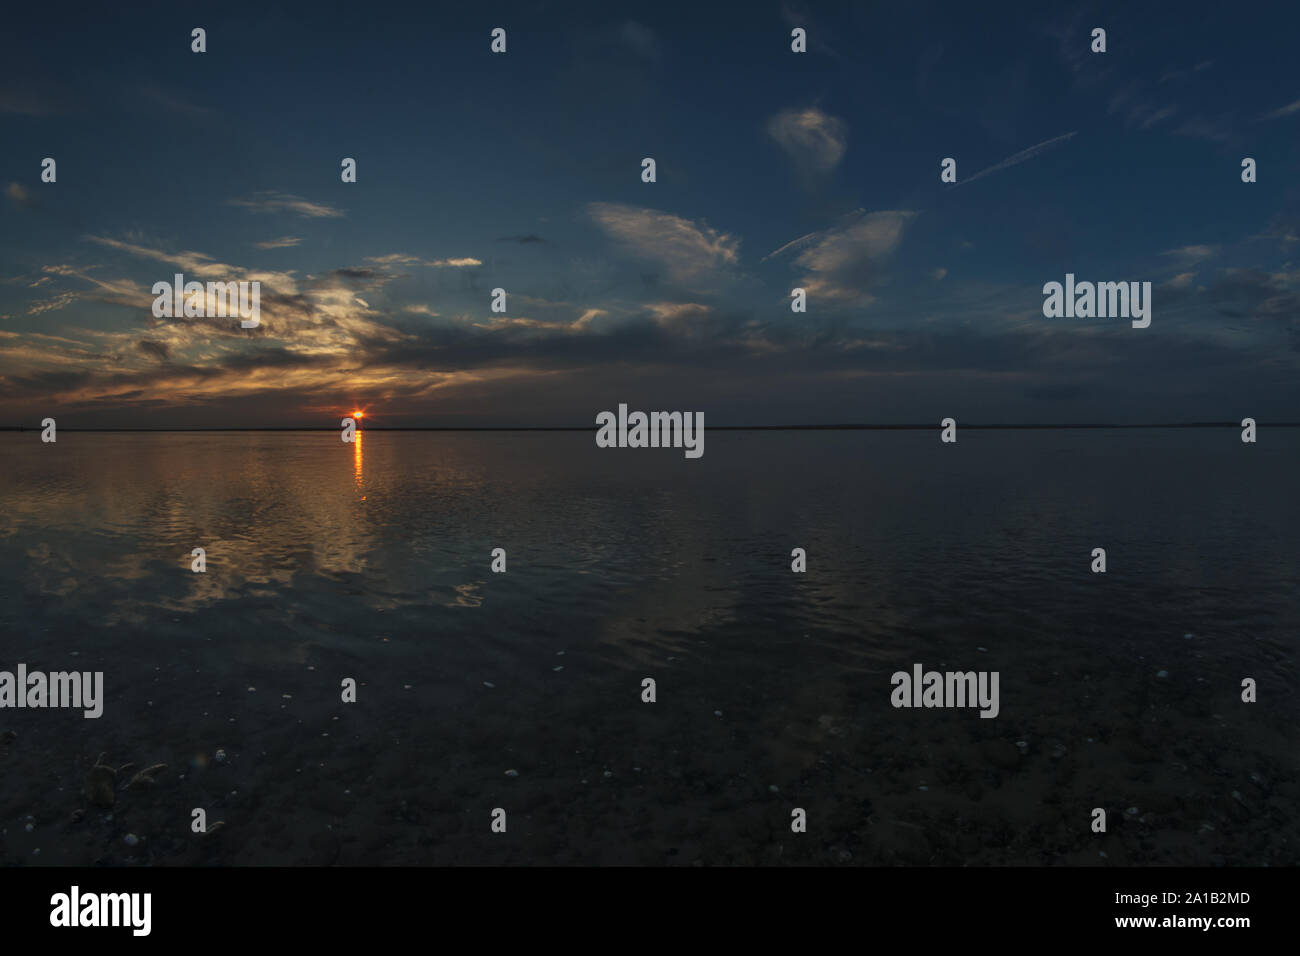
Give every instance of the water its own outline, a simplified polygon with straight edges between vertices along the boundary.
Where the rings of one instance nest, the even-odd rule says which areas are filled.
[[[0,860],[8,864],[576,863],[771,864],[1293,864],[1300,861],[1296,676],[1300,430],[1263,430],[1258,445],[1243,445],[1230,428],[1192,431],[964,431],[954,447],[929,432],[711,432],[699,461],[672,450],[598,450],[588,433],[364,433],[354,448],[331,433],[65,434],[48,446],[34,433],[0,435],[4,513],[0,521],[0,669],[103,670],[106,712],[96,721],[69,710],[0,710],[0,728],[19,735],[0,751]],[[891,673],[924,668],[1000,672],[1000,713],[890,707]],[[83,781],[100,752],[110,765],[167,763],[154,788],[120,790],[111,813],[86,802]],[[208,838],[190,832],[193,808],[226,825]],[[1090,573],[1092,548],[1107,549],[1107,574]],[[807,549],[808,573],[790,572],[794,547]],[[1258,681],[1258,703],[1240,701],[1244,677]],[[506,549],[507,573],[489,572],[493,548]],[[808,833],[790,832],[792,809],[807,811]],[[1091,832],[1093,807],[1108,811],[1107,833]],[[507,833],[490,832],[493,809],[507,811]],[[343,679],[357,681],[357,703],[340,701]],[[207,573],[190,572],[196,547],[206,549]],[[656,680],[657,702],[641,702],[645,677]]]

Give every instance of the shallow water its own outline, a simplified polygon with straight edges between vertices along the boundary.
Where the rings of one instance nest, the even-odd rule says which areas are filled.
[[[1262,430],[1258,445],[1242,445],[1234,429],[1170,431],[965,431],[953,446],[929,432],[709,432],[701,460],[673,450],[597,449],[588,433],[364,433],[354,448],[331,433],[65,433],[48,446],[34,433],[0,434],[4,512],[0,519],[0,669],[103,670],[106,702],[98,721],[70,711],[0,710],[0,728],[19,735],[0,751],[0,859],[5,863],[1078,863],[1293,864],[1300,861],[1297,674],[1300,430]],[[890,674],[924,668],[1000,672],[1000,716],[981,720],[976,710],[892,708]],[[120,791],[111,812],[90,806],[80,791],[99,752],[113,765],[168,763],[155,788]],[[190,833],[191,811],[226,824],[210,838]],[[1107,549],[1107,574],[1089,572],[1093,547]],[[1258,703],[1240,701],[1241,678],[1258,681]],[[793,547],[807,549],[808,573],[790,572]],[[807,810],[808,833],[789,832],[794,807]],[[358,681],[357,703],[340,702],[342,678]],[[1108,810],[1107,833],[1091,832],[1093,807]],[[190,572],[194,547],[206,549],[207,573]],[[507,550],[507,573],[488,570],[496,547]],[[657,680],[657,702],[641,702],[642,678]],[[507,833],[489,831],[496,807],[507,810]]]

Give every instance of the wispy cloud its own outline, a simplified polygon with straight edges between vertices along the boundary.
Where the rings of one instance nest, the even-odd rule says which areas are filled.
[[[27,188],[16,182],[11,182],[6,185],[4,192],[6,199],[20,206],[28,206],[32,201],[30,193]]]
[[[256,242],[255,246],[260,249],[269,249],[293,247],[298,245],[303,241],[301,237],[286,236],[280,238]]]
[[[1034,158],[1055,145],[1069,140],[1077,135],[1077,131],[1072,131],[1042,142],[1010,156],[1003,160],[964,179],[960,179],[955,185],[969,184],[991,174],[1020,164]]]
[[[643,57],[652,60],[657,59],[660,54],[659,42],[654,31],[645,25],[635,21],[630,20],[623,23],[619,30],[620,38],[634,51]]]
[[[427,260],[415,256],[398,253],[392,253],[375,257],[367,257],[366,261],[382,266],[405,265],[419,265],[431,267],[449,267],[456,268],[475,267],[483,265],[482,261],[473,257],[455,257]]]
[[[772,258],[776,257],[793,248],[796,248],[822,235],[818,230],[790,241],[767,255],[760,261],[765,262]]]
[[[1258,121],[1266,121],[1276,119],[1296,113],[1300,111],[1300,99],[1297,100],[1261,116]]]
[[[1212,258],[1219,253],[1220,247],[1216,245],[1201,245],[1190,245],[1174,249],[1163,251],[1161,255],[1177,257],[1189,263],[1193,263]]]
[[[464,257],[462,258],[456,258],[438,259],[427,261],[425,265],[436,267],[451,267],[455,268],[474,267],[480,266],[483,264],[480,260],[470,257]]]
[[[1225,114],[1215,117],[1207,117],[1201,114],[1197,114],[1173,130],[1176,135],[1186,136],[1227,145],[1233,143],[1235,139],[1232,124],[1231,117]]]
[[[251,209],[256,212],[289,212],[304,218],[340,218],[344,216],[343,212],[327,204],[314,202],[288,194],[276,192],[258,192],[250,198],[229,200],[229,204]]]
[[[675,281],[694,281],[706,277],[721,267],[736,264],[738,260],[739,239],[684,218],[656,210],[615,203],[588,203],[587,212],[603,230],[637,254],[662,263]]]
[[[53,276],[82,279],[94,288],[60,292],[49,298],[30,303],[25,313],[30,316],[61,309],[77,301],[90,300],[135,308],[143,306],[153,301],[145,290],[128,279],[100,279],[88,273],[94,266],[84,268],[61,264],[43,266],[42,271],[47,279]],[[46,281],[38,280],[29,284],[30,288],[43,287]]]
[[[795,248],[802,249],[793,262],[812,273],[799,281],[810,297],[843,304],[864,304],[873,300],[871,289],[883,279],[879,261],[894,252],[900,243],[906,224],[918,214],[908,210],[891,210],[868,213],[859,209],[836,227],[807,235],[787,244],[764,259],[769,259]]]
[[[767,133],[792,159],[801,171],[823,173],[830,171],[840,162],[846,150],[847,124],[815,107],[803,109],[790,109],[779,112],[767,122]]]

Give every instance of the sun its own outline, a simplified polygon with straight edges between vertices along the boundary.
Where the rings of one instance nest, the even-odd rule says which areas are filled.
[[[358,410],[354,410],[350,415],[355,419],[359,419],[364,417],[364,411]]]

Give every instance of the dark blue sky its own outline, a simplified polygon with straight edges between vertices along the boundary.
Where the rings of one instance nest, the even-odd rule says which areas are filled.
[[[861,421],[1168,421],[1300,418],[1300,73],[1293,48],[1300,16],[1294,4],[1024,5],[925,4],[531,4],[444,10],[437,5],[209,5],[15,9],[0,40],[0,424],[33,424],[48,413],[71,425],[326,424],[357,402],[386,424],[587,424],[614,406],[701,410],[713,424]],[[154,318],[150,286],[180,271],[189,279],[262,281],[262,327],[248,331],[228,319]],[[1082,280],[1152,282],[1152,324],[1042,317],[1043,285],[1070,272]],[[790,289],[809,289],[808,313],[790,312]],[[792,27],[808,29],[809,53],[790,52]],[[940,183],[942,158],[957,159],[958,184]],[[507,54],[491,54],[489,32],[507,29]],[[340,182],[341,158],[357,159],[358,182]],[[207,53],[191,53],[190,29],[207,29]],[[1241,183],[1241,159],[1257,159],[1258,183]],[[489,311],[492,288],[507,289],[507,313]],[[1107,53],[1090,52],[1092,28],[1107,29]],[[57,183],[40,182],[43,157],[57,159]],[[640,181],[645,156],[657,159],[657,183]]]

